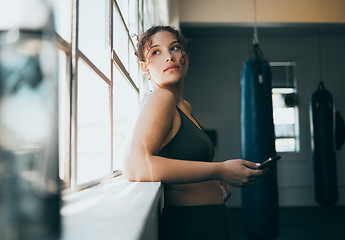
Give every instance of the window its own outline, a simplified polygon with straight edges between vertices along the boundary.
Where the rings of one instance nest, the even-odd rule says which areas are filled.
[[[271,62],[272,80],[272,91],[273,113],[275,132],[276,138],[275,143],[277,152],[300,152],[299,133],[298,101],[297,94],[295,68],[296,64],[293,62]]]
[[[60,177],[64,182],[64,188],[78,189],[90,186],[104,179],[114,176],[122,170],[125,147],[131,132],[140,97],[148,88],[140,71],[134,54],[136,39],[133,35],[154,24],[155,14],[154,0],[60,0],[52,1],[58,50],[59,74],[59,161]]]

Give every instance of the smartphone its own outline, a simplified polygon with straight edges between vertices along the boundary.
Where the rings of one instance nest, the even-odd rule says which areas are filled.
[[[258,167],[256,168],[259,170],[264,169],[268,167],[272,164],[276,162],[280,159],[282,158],[278,155],[271,157],[266,160]]]

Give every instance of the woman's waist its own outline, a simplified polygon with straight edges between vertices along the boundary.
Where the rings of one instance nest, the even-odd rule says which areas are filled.
[[[222,193],[219,181],[207,181],[203,182],[190,184],[165,184],[164,190],[164,194],[165,198],[164,201],[166,206],[191,206],[202,205],[219,204],[223,203]]]

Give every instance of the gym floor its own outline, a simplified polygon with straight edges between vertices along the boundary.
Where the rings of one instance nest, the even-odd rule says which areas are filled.
[[[279,212],[280,220],[280,224],[279,235],[276,240],[326,240],[330,239],[333,240],[345,240],[345,206],[321,207],[282,207]],[[247,240],[243,231],[242,212],[241,208],[229,208],[230,220],[232,226],[230,234],[231,239],[238,240]]]

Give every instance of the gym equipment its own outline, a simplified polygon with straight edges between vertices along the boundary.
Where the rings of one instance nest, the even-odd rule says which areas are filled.
[[[312,94],[310,106],[311,133],[312,147],[312,154],[314,165],[315,198],[318,203],[322,205],[334,205],[338,200],[338,194],[337,175],[336,166],[335,143],[335,111],[333,103],[333,99],[330,92],[324,88],[324,82],[320,82],[316,91]]]
[[[272,100],[271,73],[269,63],[264,57],[260,49],[258,44],[254,43],[249,59],[244,62],[241,80],[242,87],[241,98],[241,117],[242,159],[258,162],[262,162],[268,158],[276,155],[275,146],[275,138],[273,118]],[[262,177],[252,186],[242,188],[242,200],[244,227],[245,234],[251,239],[273,239],[277,237],[279,233],[278,189],[277,188],[277,177],[276,164],[267,171],[266,175]]]

